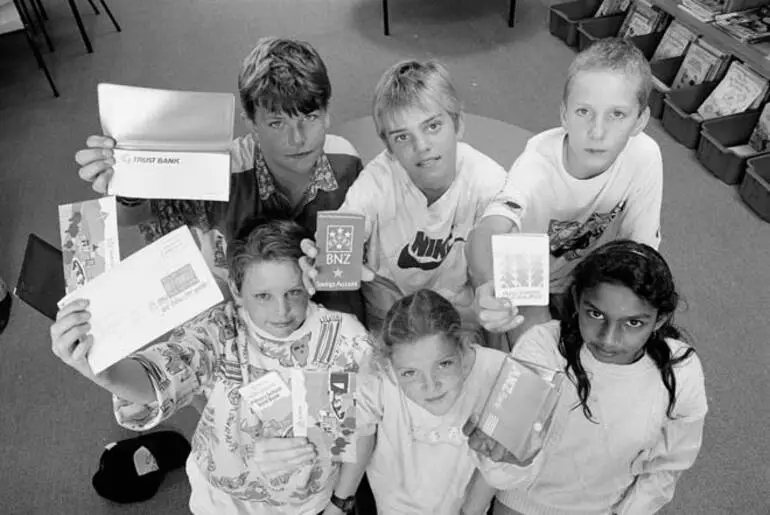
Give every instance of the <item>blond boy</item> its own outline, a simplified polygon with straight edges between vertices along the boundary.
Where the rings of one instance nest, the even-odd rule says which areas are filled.
[[[369,329],[377,329],[393,303],[400,298],[424,288],[435,290],[453,303],[469,322],[475,322],[472,306],[473,294],[468,275],[464,247],[469,232],[505,182],[505,170],[492,159],[467,144],[460,142],[463,134],[463,111],[447,69],[436,61],[407,60],[396,64],[386,71],[377,85],[373,101],[373,116],[377,132],[387,148],[367,165],[351,187],[340,210],[364,214],[366,218],[367,265],[375,274],[374,280],[362,283]]]
[[[651,87],[651,69],[643,55],[631,42],[613,38],[599,41],[575,57],[569,69],[561,106],[562,127],[545,131],[531,138],[521,156],[514,162],[503,189],[486,211],[472,234],[467,249],[471,274],[477,289],[477,310],[483,326],[492,331],[507,331],[516,326],[516,310],[493,298],[492,278],[491,235],[515,232],[549,234],[551,269],[551,309],[525,306],[519,310],[526,320],[508,335],[512,344],[530,326],[558,315],[560,301],[563,297],[570,273],[577,263],[594,248],[612,239],[627,238],[658,248],[660,240],[660,218],[662,191],[662,162],[659,147],[654,140],[642,132],[649,120],[648,98]]]

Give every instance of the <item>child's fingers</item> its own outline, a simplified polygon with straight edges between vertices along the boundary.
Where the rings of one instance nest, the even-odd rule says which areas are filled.
[[[303,285],[311,296],[315,294],[315,287],[314,283],[317,272],[313,264],[307,256],[302,256],[299,260],[299,264],[302,274]]]
[[[375,272],[365,265],[363,266],[362,267],[362,278],[361,276],[362,281],[364,281],[369,282],[374,280],[376,275]]]
[[[463,434],[467,437],[471,436],[477,426],[476,416],[472,415],[465,423],[462,429]]]
[[[114,172],[111,168],[107,168],[103,173],[99,174],[96,178],[92,183],[92,189],[98,193],[105,194],[108,192],[108,187]]]
[[[70,362],[73,353],[77,347],[80,340],[86,339],[91,328],[91,325],[87,323],[79,323],[79,324],[68,327],[54,338],[52,329],[52,352],[61,359],[66,362]]]
[[[311,259],[316,259],[318,252],[314,241],[306,238],[301,241],[300,245],[302,252]]]
[[[490,458],[494,461],[499,462],[503,461],[506,456],[506,449],[501,445],[495,442],[493,446],[490,451]]]
[[[115,144],[115,140],[109,136],[97,135],[92,135],[87,138],[86,144],[88,148],[92,148],[109,149],[114,148]]]
[[[93,344],[93,336],[89,334],[87,336],[79,338],[75,346],[70,358],[72,362],[78,362],[86,358]]]
[[[89,302],[87,299],[76,299],[66,304],[58,311],[56,319],[58,321],[74,312],[79,311],[85,311],[89,304]]]
[[[511,304],[509,300],[505,299],[497,298],[491,295],[485,295],[481,294],[483,295],[477,296],[477,302],[479,307],[483,310],[489,310],[502,311],[511,309]]]

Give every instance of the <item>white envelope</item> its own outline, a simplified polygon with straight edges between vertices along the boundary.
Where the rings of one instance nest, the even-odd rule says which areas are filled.
[[[108,194],[128,197],[214,200],[229,201],[230,171],[229,149],[233,138],[233,129],[235,98],[233,94],[164,90],[102,83],[98,85],[99,112],[103,133],[116,140],[114,175],[108,187]]]
[[[89,299],[91,334],[94,341],[87,360],[96,375],[152,341],[223,300],[223,296],[187,226],[182,226],[128,257],[110,270],[98,276],[58,302],[59,308],[76,299]]]

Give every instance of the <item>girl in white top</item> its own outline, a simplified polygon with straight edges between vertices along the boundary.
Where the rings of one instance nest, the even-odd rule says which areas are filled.
[[[420,290],[395,302],[384,320],[380,342],[379,375],[361,387],[358,431],[371,434],[376,430],[376,445],[366,471],[380,515],[459,515],[476,467],[480,468],[486,479],[499,486],[507,485],[511,465],[501,465],[480,457],[469,446],[462,428],[472,414],[483,406],[505,358],[505,353],[473,344],[473,333],[461,329],[461,317],[451,303],[432,290]]]
[[[700,449],[707,406],[702,367],[694,349],[681,341],[681,332],[671,323],[679,298],[668,266],[658,252],[644,244],[621,240],[603,245],[584,259],[574,270],[565,320],[532,327],[514,346],[513,356],[549,367],[564,369],[573,385],[560,400],[551,441],[530,467],[528,477],[512,475],[509,490],[497,494],[494,515],[648,515],[656,512],[673,498],[675,485],[682,472],[692,466]],[[477,429],[471,435],[470,444],[472,448],[489,449],[490,440]],[[483,496],[476,511],[469,513],[483,513]]]

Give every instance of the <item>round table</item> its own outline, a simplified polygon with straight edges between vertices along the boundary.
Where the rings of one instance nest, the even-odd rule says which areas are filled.
[[[532,133],[513,125],[497,120],[476,115],[465,113],[465,128],[463,140],[495,160],[507,170],[523,150],[527,141],[531,137]],[[372,116],[367,116],[349,121],[332,128],[329,132],[346,138],[355,147],[365,164],[373,158],[384,149],[384,145],[376,133]]]

